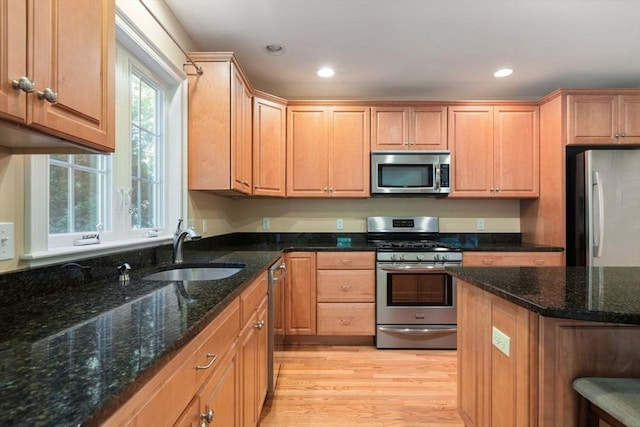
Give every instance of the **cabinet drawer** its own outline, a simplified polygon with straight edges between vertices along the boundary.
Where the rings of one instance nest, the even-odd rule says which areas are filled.
[[[247,288],[243,291],[240,297],[242,318],[241,322],[243,326],[247,322],[258,307],[267,293],[267,273],[265,272],[260,276]]]
[[[318,335],[375,335],[375,303],[317,303],[317,331]]]
[[[375,270],[318,270],[317,275],[317,302],[375,302]]]
[[[555,266],[563,266],[564,264],[562,252],[468,252],[463,253],[463,265],[466,266]]]
[[[317,269],[374,269],[375,261],[375,252],[317,252]]]

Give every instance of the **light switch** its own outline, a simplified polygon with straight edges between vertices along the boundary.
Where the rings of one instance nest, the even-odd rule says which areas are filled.
[[[0,260],[9,260],[14,258],[14,223],[0,223]]]

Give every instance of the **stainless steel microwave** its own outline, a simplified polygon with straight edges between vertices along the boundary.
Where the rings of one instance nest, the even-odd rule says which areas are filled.
[[[450,153],[446,151],[372,151],[371,156],[371,194],[375,196],[388,195],[421,195],[444,196],[448,195],[450,191]]]

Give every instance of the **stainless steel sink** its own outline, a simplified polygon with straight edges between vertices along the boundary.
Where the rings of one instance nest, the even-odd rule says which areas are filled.
[[[203,266],[201,267],[182,267],[174,268],[159,272],[143,277],[143,280],[168,281],[207,281],[218,280],[230,277],[236,274],[242,270],[245,266]]]

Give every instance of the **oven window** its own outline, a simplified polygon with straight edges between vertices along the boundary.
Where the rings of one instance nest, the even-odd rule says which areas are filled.
[[[391,273],[387,275],[387,306],[452,306],[452,278],[446,274],[395,274]]]
[[[378,166],[378,186],[381,188],[408,188],[433,187],[433,164],[382,164]]]

